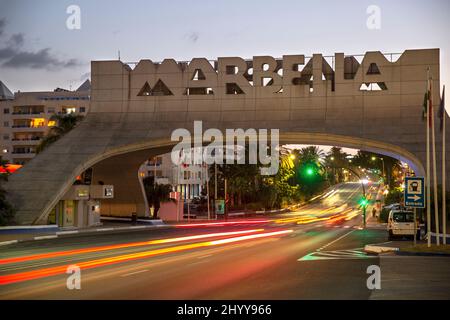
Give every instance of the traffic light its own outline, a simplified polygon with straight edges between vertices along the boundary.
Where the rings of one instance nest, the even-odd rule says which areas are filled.
[[[309,168],[306,169],[306,173],[309,177],[310,176],[314,174],[314,170],[313,169],[309,167]]]
[[[368,205],[368,199],[366,197],[362,197],[359,202],[360,206],[365,207]]]

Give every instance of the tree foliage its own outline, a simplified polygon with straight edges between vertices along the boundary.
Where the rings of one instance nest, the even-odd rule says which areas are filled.
[[[12,205],[7,201],[6,196],[6,192],[3,188],[2,186],[2,182],[7,181],[8,177],[8,171],[6,165],[9,163],[0,157],[0,167],[5,170],[6,173],[0,173],[0,225],[5,225],[10,224],[12,221],[13,223],[15,211]]]
[[[70,113],[71,114],[57,115],[52,115],[49,121],[55,121],[57,125],[51,127],[47,135],[43,138],[41,142],[36,149],[36,153],[40,153],[50,145],[58,140],[63,136],[74,128],[83,118],[83,116]]]
[[[143,179],[143,183],[145,191],[146,197],[149,207],[154,206],[153,217],[155,220],[158,216],[158,213],[162,202],[175,201],[170,198],[170,192],[172,191],[172,187],[170,185],[154,183],[154,177],[147,177]]]

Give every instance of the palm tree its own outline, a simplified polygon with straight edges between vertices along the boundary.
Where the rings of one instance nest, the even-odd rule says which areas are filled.
[[[176,201],[169,196],[172,191],[172,187],[170,185],[162,184],[158,184],[154,183],[154,177],[147,177],[143,179],[143,183],[147,200],[149,207],[152,206],[154,207],[153,216],[152,218],[156,219],[158,217],[158,213],[161,206],[161,202]]]
[[[325,158],[324,165],[327,170],[327,176],[331,176],[332,178],[330,182],[333,184],[342,182],[344,178],[343,169],[348,168],[350,164],[347,158],[348,154],[342,151],[342,148],[336,147],[332,147],[328,153]]]
[[[55,142],[68,132],[72,130],[83,118],[83,116],[70,113],[71,114],[57,115],[52,115],[49,120],[57,122],[55,126],[51,127],[47,135],[43,138],[41,142],[36,149],[36,153],[42,152],[46,148],[51,144]]]
[[[325,155],[324,151],[317,146],[308,146],[310,147],[305,147],[301,149],[300,149],[299,153],[300,159],[299,157],[300,162],[307,163],[314,163],[320,167],[322,163],[325,156]]]

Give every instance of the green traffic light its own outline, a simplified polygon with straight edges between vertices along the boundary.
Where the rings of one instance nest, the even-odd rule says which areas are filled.
[[[368,200],[366,198],[362,198],[364,199],[361,199],[359,203],[360,203],[361,206],[367,206],[368,204]]]
[[[306,171],[307,175],[313,175],[314,171],[312,168],[308,168]]]

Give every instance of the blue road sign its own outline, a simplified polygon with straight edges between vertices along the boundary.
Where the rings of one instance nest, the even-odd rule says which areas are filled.
[[[425,184],[424,177],[405,177],[405,182],[404,197],[405,207],[420,208],[425,208]]]

